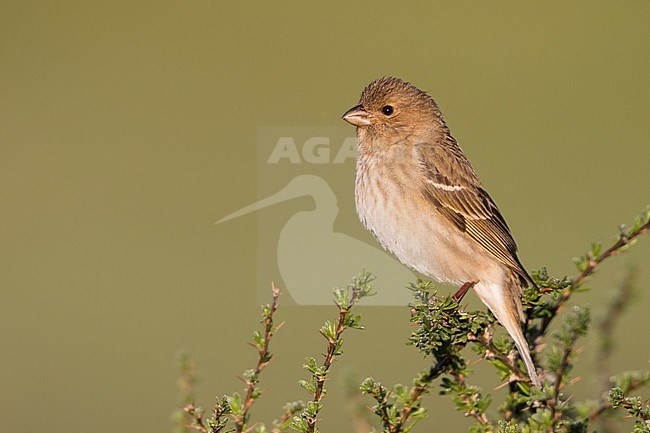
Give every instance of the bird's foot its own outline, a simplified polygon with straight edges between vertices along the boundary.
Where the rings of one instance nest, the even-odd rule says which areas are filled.
[[[460,302],[463,298],[469,289],[478,283],[475,281],[470,281],[465,283],[464,283],[456,293],[452,296],[452,300],[457,303],[461,303]]]

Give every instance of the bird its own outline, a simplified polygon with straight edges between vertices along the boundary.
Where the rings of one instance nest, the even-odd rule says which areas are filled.
[[[364,88],[358,104],[344,113],[342,119],[356,127],[357,155],[355,174],[355,203],[359,219],[385,249],[397,257],[404,265],[436,281],[462,286],[454,297],[459,301],[471,287],[511,336],[526,367],[531,382],[536,388],[541,386],[521,324],[525,319],[521,298],[523,288],[535,284],[517,256],[517,246],[503,216],[481,182],[476,172],[450,131],[435,100],[427,93],[400,78],[384,77],[373,81]]]

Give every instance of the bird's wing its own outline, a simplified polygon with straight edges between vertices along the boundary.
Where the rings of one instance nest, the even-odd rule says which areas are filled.
[[[444,149],[425,144],[419,147],[421,161],[424,177],[423,194],[444,215],[460,229],[500,261],[520,276],[523,283],[529,282],[534,284],[517,257],[517,246],[508,227],[497,206],[485,190],[471,165],[455,142],[446,144]],[[444,153],[444,159],[436,155],[436,150]]]

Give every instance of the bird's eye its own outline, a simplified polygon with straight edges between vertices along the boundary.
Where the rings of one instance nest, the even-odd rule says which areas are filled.
[[[385,105],[381,110],[381,111],[384,115],[389,116],[394,112],[394,108],[390,105]]]

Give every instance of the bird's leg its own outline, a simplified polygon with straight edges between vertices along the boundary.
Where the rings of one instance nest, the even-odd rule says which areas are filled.
[[[459,303],[463,298],[469,289],[478,283],[475,281],[469,281],[465,283],[464,283],[456,293],[452,296],[452,300],[457,303]]]

